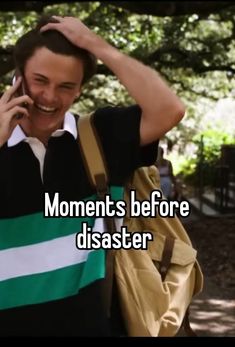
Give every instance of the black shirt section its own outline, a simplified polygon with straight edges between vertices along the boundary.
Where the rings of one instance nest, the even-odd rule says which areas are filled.
[[[3,146],[0,150],[0,218],[9,218],[44,211],[44,192],[52,193],[59,192],[61,200],[78,200],[89,196],[94,193],[94,189],[89,183],[83,163],[78,142],[70,133],[66,132],[60,137],[51,137],[46,151],[42,182],[38,160],[27,143],[23,142],[11,147]],[[62,336],[110,336],[109,322],[104,311],[104,306],[102,300],[102,292],[103,280],[99,280],[84,288],[77,295],[67,298],[46,303],[15,308],[0,311],[0,336],[12,335],[43,336],[47,335]],[[149,165],[155,162],[157,151],[157,142],[143,148],[139,147],[139,130],[141,111],[137,105],[125,108],[113,108],[109,107],[97,110],[94,116],[94,124],[100,137],[108,166],[112,185],[122,185],[134,169],[142,165]],[[7,264],[1,264],[0,266],[7,266]]]
[[[95,193],[94,188],[89,183],[82,159],[79,147],[78,142],[70,133],[66,132],[60,137],[51,137],[46,151],[43,174],[43,183],[40,176],[40,171],[38,159],[34,155],[28,143],[22,142],[12,147],[3,146],[0,150],[0,218],[7,218],[19,216],[44,210],[44,192],[50,192],[53,198],[55,192],[59,192],[61,200],[69,201],[82,199]],[[94,116],[94,124],[101,140],[110,176],[110,184],[115,185],[123,185],[125,181],[134,169],[142,165],[149,165],[155,162],[157,151],[157,145],[156,143],[143,147],[139,147],[139,126],[141,114],[141,109],[137,106],[131,106],[126,108],[115,108],[109,107],[97,110]]]

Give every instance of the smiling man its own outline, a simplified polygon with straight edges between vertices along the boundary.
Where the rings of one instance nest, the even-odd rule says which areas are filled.
[[[21,125],[26,133],[39,139],[45,144],[46,144],[52,132],[62,127],[65,113],[69,108],[76,97],[80,96],[81,85],[83,74],[83,66],[82,61],[75,57],[71,56],[65,56],[54,53],[45,47],[37,48],[36,54],[29,58],[25,65],[24,72],[24,76],[30,89],[29,88],[29,93],[34,102],[32,106],[29,107],[29,113],[31,117],[22,119]]]
[[[97,231],[103,231],[103,220],[92,218],[44,218],[44,197],[47,192],[52,198],[58,192],[62,201],[96,200],[96,194],[87,177],[77,138],[76,117],[69,112],[69,108],[81,92],[82,86],[95,73],[96,59],[100,59],[117,77],[135,101],[135,105],[124,107],[110,107],[94,110],[93,124],[100,137],[110,176],[112,199],[122,199],[123,185],[131,173],[139,166],[154,164],[156,157],[156,141],[180,121],[184,113],[184,107],[182,103],[155,71],[119,51],[89,29],[78,19],[70,17],[52,17],[42,19],[35,28],[20,38],[15,46],[14,55],[17,77],[15,84],[4,93],[0,100],[0,303],[0,335],[111,336],[115,330],[118,335],[122,334],[116,328],[113,320],[108,319],[104,301],[105,265],[105,250],[78,250],[75,244],[76,234],[81,231],[84,222]],[[23,85],[26,95],[18,95]]]

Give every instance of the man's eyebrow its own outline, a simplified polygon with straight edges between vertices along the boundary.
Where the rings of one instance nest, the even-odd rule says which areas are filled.
[[[74,87],[76,86],[76,83],[75,82],[65,81],[66,82],[62,82],[61,85],[64,85]],[[45,76],[39,73],[33,73],[33,75],[36,75],[34,76],[39,77],[45,80],[47,80],[49,79]]]
[[[73,82],[72,82],[63,82],[60,84],[64,86],[75,87],[77,84]]]
[[[49,79],[45,76],[39,73],[34,73],[32,74],[38,77],[42,78],[46,80],[47,80]]]

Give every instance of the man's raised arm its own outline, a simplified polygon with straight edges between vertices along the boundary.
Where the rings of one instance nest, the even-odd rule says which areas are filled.
[[[140,137],[142,146],[148,144],[161,137],[178,123],[184,115],[185,109],[181,101],[163,80],[156,71],[136,60],[121,52],[107,42],[102,38],[94,33],[79,20],[73,17],[56,17],[59,23],[51,23],[42,28],[41,31],[51,29],[55,29],[59,31],[65,36],[74,44],[89,51],[105,64],[116,76],[127,90],[130,95],[140,107],[142,111],[140,130]]]

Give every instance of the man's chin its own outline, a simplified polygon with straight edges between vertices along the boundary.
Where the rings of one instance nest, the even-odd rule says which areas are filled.
[[[60,128],[61,128],[61,126],[62,122],[47,116],[48,117],[41,117],[37,119],[32,119],[31,124],[32,128],[37,129],[42,132],[52,132]]]

